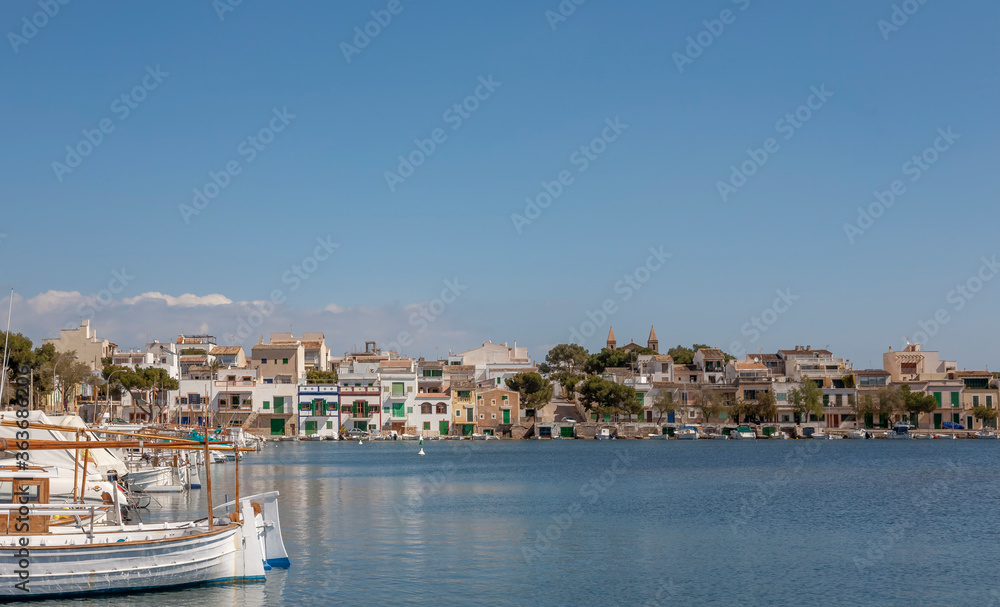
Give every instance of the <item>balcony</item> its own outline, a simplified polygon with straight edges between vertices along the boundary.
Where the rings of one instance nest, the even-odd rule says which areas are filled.
[[[359,396],[376,396],[380,395],[380,390],[378,386],[364,386],[360,387],[346,386],[342,386],[339,390],[340,395]]]
[[[254,387],[257,383],[254,381],[217,381],[213,382],[215,387],[228,388],[231,390],[237,387]]]

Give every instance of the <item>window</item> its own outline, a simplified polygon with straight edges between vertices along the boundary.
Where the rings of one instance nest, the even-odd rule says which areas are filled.
[[[236,379],[235,375],[228,375],[226,381],[228,382],[232,382],[236,381]]]
[[[491,399],[491,405],[496,405],[496,399]]]
[[[265,364],[267,363],[267,359],[266,358],[262,358],[261,360],[261,364]]]
[[[411,405],[410,407],[407,407],[407,414],[412,414],[414,409]]]
[[[942,393],[940,392],[935,392],[934,391],[933,396],[939,408],[942,406]]]
[[[326,429],[333,429],[333,422],[328,420],[326,423]]]
[[[991,395],[986,395],[986,399],[985,400],[987,409],[988,408],[993,408],[993,396]]]
[[[443,404],[438,404],[436,407],[436,413],[441,414],[447,414],[447,405]]]
[[[270,408],[270,401],[263,401],[262,406],[263,409],[265,410],[269,410]]]
[[[508,396],[507,395],[503,395],[502,398],[503,401],[508,400]]]
[[[496,419],[496,415],[494,412],[492,415],[491,413],[491,418],[494,419]]]
[[[972,407],[976,407],[980,406],[980,399],[979,395],[973,395],[972,398]]]
[[[430,430],[430,422],[423,422],[423,430]]]
[[[404,387],[404,382],[392,382],[391,387],[391,392],[393,396],[402,396],[405,394]]]
[[[237,406],[240,404],[240,399],[238,395],[234,395],[231,397],[231,401],[230,401],[232,405]]]
[[[288,364],[288,360],[287,358],[283,358],[282,360],[282,364]]]
[[[455,417],[457,418],[461,418],[462,414],[462,410],[458,408],[456,408],[455,411]]]
[[[957,392],[951,392],[950,395],[951,407],[955,408],[959,407],[960,403],[959,402],[959,398],[960,394]]]
[[[479,419],[485,419],[485,415],[484,414],[480,414],[479,417]]]

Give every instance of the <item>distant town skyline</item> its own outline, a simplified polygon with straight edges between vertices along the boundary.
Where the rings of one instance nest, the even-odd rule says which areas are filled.
[[[295,7],[245,2],[144,5],[132,3],[63,4],[50,16],[34,0],[0,5],[7,93],[0,100],[5,129],[0,236],[0,306],[5,312],[11,287],[17,292],[12,327],[37,343],[84,319],[123,348],[201,331],[247,347],[272,331],[323,331],[336,353],[371,339],[416,356],[436,357],[488,341],[524,344],[537,361],[555,344],[580,340],[591,351],[599,350],[612,324],[621,342],[641,341],[655,324],[663,348],[696,342],[749,353],[813,344],[850,359],[856,368],[878,367],[881,353],[917,340],[967,369],[995,368],[1000,252],[995,235],[996,79],[991,79],[999,5],[980,0],[959,4],[852,1],[823,5],[727,0],[718,3],[482,2],[473,6],[375,0],[362,4],[301,3]]]

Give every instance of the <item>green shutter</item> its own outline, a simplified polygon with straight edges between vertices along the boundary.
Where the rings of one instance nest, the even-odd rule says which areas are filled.
[[[404,417],[405,413],[404,412],[404,402],[393,402],[392,405],[392,417]]]
[[[317,434],[317,421],[306,421],[305,426],[305,431],[306,435],[313,435]]]
[[[274,413],[279,414],[284,414],[284,397],[276,396],[274,398]]]
[[[280,436],[284,434],[285,420],[280,418],[272,418],[270,421],[270,434],[273,436]]]
[[[263,409],[265,410],[269,410],[270,408],[270,401],[263,401]]]
[[[951,403],[952,407],[958,407],[959,405],[959,396],[960,396],[958,392],[952,392],[950,393],[951,397]]]
[[[510,424],[511,422],[511,417],[510,413],[511,413],[509,409],[504,409],[502,415],[503,423],[506,424]]]
[[[933,395],[939,409],[942,405],[942,393],[940,392],[934,392]]]
[[[449,421],[439,421],[439,433],[442,435],[448,435],[449,427]]]

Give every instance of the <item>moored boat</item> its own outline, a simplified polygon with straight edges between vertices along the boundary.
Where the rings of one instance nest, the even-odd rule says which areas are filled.
[[[912,439],[914,436],[910,434],[910,430],[914,427],[909,424],[901,422],[896,424],[892,429],[886,431],[884,436],[888,439],[905,440]]]
[[[696,428],[685,426],[676,431],[675,436],[678,440],[697,440],[699,437],[698,431]]]
[[[729,437],[734,440],[751,440],[756,439],[756,433],[748,426],[742,425],[730,431]]]

